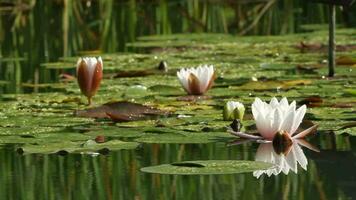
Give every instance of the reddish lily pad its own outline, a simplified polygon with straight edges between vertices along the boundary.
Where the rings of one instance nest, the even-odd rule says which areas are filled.
[[[116,122],[131,121],[144,119],[161,116],[166,116],[170,114],[169,112],[161,110],[148,106],[136,103],[126,102],[110,102],[112,103],[107,103],[98,107],[75,111],[74,115],[79,117],[100,118],[110,118]]]

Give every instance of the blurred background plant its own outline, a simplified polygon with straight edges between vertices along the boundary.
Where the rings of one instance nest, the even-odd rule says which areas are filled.
[[[52,0],[48,1],[38,0],[0,0],[0,80],[11,81],[2,92],[21,92],[17,85],[23,82],[35,84],[56,80],[59,72],[42,70],[40,63],[55,61],[62,57],[96,53],[107,53],[119,51],[128,51],[126,43],[135,41],[138,36],[149,35],[164,35],[176,33],[198,33],[202,32],[227,33],[237,35],[272,35],[296,33],[304,31],[303,25],[310,24],[326,24],[328,15],[328,8],[324,5],[311,3],[307,0],[196,0],[82,0]],[[347,9],[338,9],[338,23],[348,28],[356,25],[356,5]]]

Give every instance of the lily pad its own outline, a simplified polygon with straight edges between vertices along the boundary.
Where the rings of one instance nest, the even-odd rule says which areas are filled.
[[[113,140],[103,143],[97,143],[93,140],[89,140],[85,142],[72,142],[68,141],[55,143],[30,144],[27,144],[18,148],[18,152],[20,152],[23,154],[39,154],[37,153],[46,154],[51,154],[60,152],[73,153],[99,152],[104,151],[106,152],[111,151],[126,149],[134,149],[140,144],[135,142],[126,142],[118,140]]]
[[[243,85],[238,87],[233,87],[237,89],[248,90],[262,91],[265,90],[272,90],[287,89],[298,86],[308,85],[312,83],[312,81],[308,80],[293,80],[289,81],[252,81]]]
[[[117,122],[124,121],[131,121],[148,118],[161,115],[166,115],[169,113],[164,111],[151,107],[143,105],[137,103],[125,102],[111,102],[95,108],[91,108],[84,110],[75,111],[75,115],[79,117],[103,118],[110,117],[113,121]]]
[[[265,170],[274,166],[269,163],[253,161],[235,160],[198,160],[196,161],[186,161],[168,164],[147,167],[141,168],[141,171],[148,173],[166,174],[177,175],[202,175],[223,174],[231,174],[252,172],[256,170]]]
[[[341,134],[346,133],[353,136],[356,136],[356,122],[350,122],[352,123],[347,123],[342,126],[342,127],[335,131],[333,131],[337,134]]]
[[[43,66],[48,69],[69,69],[74,68],[76,67],[75,62],[73,63],[66,63],[62,62],[59,62],[55,63],[44,63],[40,65]]]

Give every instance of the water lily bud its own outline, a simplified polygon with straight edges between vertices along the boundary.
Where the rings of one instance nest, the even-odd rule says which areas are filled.
[[[245,112],[245,108],[243,104],[239,102],[229,101],[224,105],[223,117],[225,121],[231,120],[238,119],[241,121],[243,120],[244,112]]]
[[[79,86],[81,91],[88,99],[89,106],[91,104],[91,100],[92,98],[96,93],[99,88],[100,84],[103,74],[103,63],[101,57],[97,58],[93,57],[87,57],[83,58],[79,58],[77,64],[77,78]]]
[[[168,67],[167,62],[163,61],[161,61],[158,66],[158,70],[166,72],[168,72]]]
[[[196,68],[181,69],[181,70],[177,72],[177,76],[181,84],[187,93],[191,95],[202,95],[212,87],[215,77],[214,67],[212,65],[208,66],[209,65],[204,65]]]

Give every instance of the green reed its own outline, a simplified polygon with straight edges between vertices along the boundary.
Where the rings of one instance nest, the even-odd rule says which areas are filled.
[[[212,32],[245,35],[259,35],[288,34],[302,31],[301,25],[326,23],[328,14],[326,6],[319,4],[313,4],[306,1],[284,0],[269,0],[265,2],[245,3],[249,1],[238,0],[234,1],[190,0],[151,0],[147,1],[135,0],[126,0],[76,1],[72,0],[52,1],[42,1],[26,0],[0,7],[0,50],[2,58],[14,58],[6,61],[1,60],[0,79],[10,81],[10,85],[0,89],[6,92],[24,92],[18,86],[24,82],[37,84],[38,83],[56,81],[59,74],[65,71],[48,71],[39,65],[44,62],[56,61],[61,57],[86,54],[90,54],[132,50],[127,48],[124,44],[135,41],[138,36],[149,35],[163,35],[186,32]],[[338,21],[347,25],[356,24],[354,7],[347,13],[342,13],[338,10]],[[17,61],[20,57],[25,61]]]

